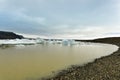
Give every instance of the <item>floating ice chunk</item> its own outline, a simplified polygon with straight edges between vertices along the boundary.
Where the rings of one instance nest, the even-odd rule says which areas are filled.
[[[56,42],[56,40],[52,39],[50,39],[49,38],[48,43],[53,44],[57,43]]]
[[[62,40],[62,44],[64,45],[68,45],[69,43],[67,39],[63,39],[65,40]]]
[[[74,45],[75,44],[75,40],[71,39],[70,41],[69,39],[69,43],[70,45]]]
[[[22,44],[27,45],[31,44],[35,44],[37,43],[33,40],[25,39],[15,39],[13,40],[0,40],[0,44],[14,44],[12,45],[18,44]]]
[[[64,39],[63,41],[62,39],[62,44],[65,45],[72,45],[76,44],[75,40],[71,39]]]
[[[61,40],[57,40],[56,42],[57,44],[61,44],[63,42]]]
[[[45,42],[45,40],[41,38],[37,38],[36,41],[37,44],[44,44]]]

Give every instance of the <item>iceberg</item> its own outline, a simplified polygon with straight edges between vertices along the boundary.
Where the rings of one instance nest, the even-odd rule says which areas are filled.
[[[45,40],[41,38],[38,38],[34,41],[38,44],[44,44],[45,42]]]
[[[47,44],[62,44],[62,40],[54,39],[49,39],[44,42]]]
[[[75,40],[71,39],[63,39],[62,42],[63,45],[71,45],[69,46],[74,45],[76,44]]]
[[[35,40],[23,39],[14,39],[10,40],[0,40],[0,44],[9,44],[14,45],[18,44],[29,45],[36,44]]]

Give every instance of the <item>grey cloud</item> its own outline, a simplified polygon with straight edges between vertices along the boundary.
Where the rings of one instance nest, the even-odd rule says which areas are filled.
[[[0,28],[2,29],[6,29],[16,31],[20,33],[43,35],[47,36],[52,35],[64,35],[62,34],[69,35],[90,35],[90,33],[95,34],[101,34],[102,30],[104,33],[104,27],[112,24],[114,25],[120,21],[116,20],[117,17],[113,9],[114,5],[111,6],[111,4],[107,4],[107,3],[112,0],[105,0],[107,1],[102,0],[98,1],[90,0],[0,0]],[[100,4],[94,4],[97,3],[100,2]],[[100,30],[99,28],[98,26],[100,26]],[[95,26],[94,28],[92,27]]]

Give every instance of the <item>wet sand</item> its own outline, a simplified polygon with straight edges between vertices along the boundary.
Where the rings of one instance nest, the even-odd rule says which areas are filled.
[[[96,59],[94,62],[86,64],[87,65],[81,66],[75,65],[65,70],[60,71],[56,76],[51,78],[46,78],[48,79],[44,78],[43,80],[120,80],[120,48],[119,50],[115,52],[111,55],[105,57],[99,58],[101,59]],[[83,41],[90,42],[94,42],[105,43],[114,44],[120,47],[120,39],[119,37],[115,38],[114,37],[112,38],[97,39],[95,40],[85,40]],[[78,39],[77,41],[79,41]]]

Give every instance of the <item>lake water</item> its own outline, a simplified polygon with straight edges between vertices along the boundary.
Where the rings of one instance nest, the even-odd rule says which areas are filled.
[[[82,65],[92,61],[96,59],[96,58],[100,58],[101,56],[105,56],[109,55],[118,49],[118,47],[114,45],[103,44],[99,44],[89,43],[91,44],[77,45],[69,46],[65,46],[61,44],[51,44],[41,45],[43,44],[36,45],[22,46],[12,47],[4,49],[0,49],[0,80],[36,80],[42,77],[49,76],[49,75],[53,75],[53,72],[57,72],[58,71],[66,68],[70,66],[71,65]]]

